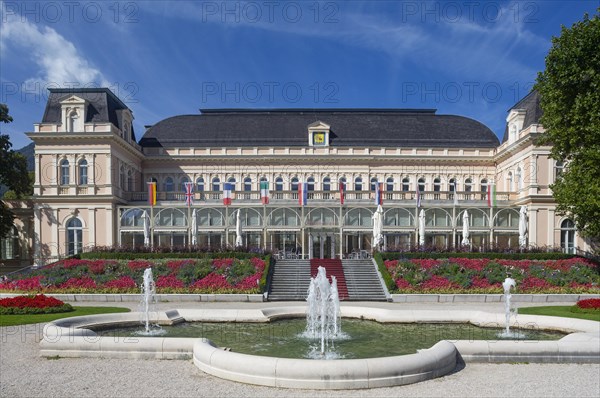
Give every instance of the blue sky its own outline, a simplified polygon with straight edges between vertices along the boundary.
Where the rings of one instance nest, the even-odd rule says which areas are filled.
[[[0,3],[0,102],[7,103],[15,122],[0,126],[3,134],[9,134],[16,149],[31,142],[25,135],[42,118],[48,87],[109,87],[133,110],[138,140],[142,135],[145,127],[172,115],[197,113],[203,108],[436,108],[439,114],[463,115],[481,121],[502,137],[507,110],[530,89],[550,47],[552,36],[559,35],[561,25],[570,26],[586,13],[593,14],[600,1],[500,1],[327,1],[323,2],[301,1],[212,2],[156,1],[141,2],[59,1],[37,2],[7,1]]]

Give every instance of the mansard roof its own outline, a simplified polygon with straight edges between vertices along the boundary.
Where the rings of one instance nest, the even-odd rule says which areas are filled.
[[[526,111],[523,126],[523,128],[526,128],[533,124],[538,124],[543,112],[540,105],[540,94],[535,90],[533,90],[508,110],[508,112],[514,109],[522,109]],[[508,139],[508,125],[506,125],[502,143],[506,142]]]
[[[499,146],[498,138],[487,126],[475,120],[465,117],[452,115],[437,115],[435,110],[427,109],[202,109],[200,114],[175,116],[162,120],[148,129],[140,141],[141,146],[149,147],[156,146],[173,147],[178,146],[201,147],[264,146],[308,146],[308,127],[316,122],[320,122],[330,126],[330,146],[343,146],[421,147],[478,148],[490,148]]]
[[[61,102],[72,96],[76,96],[87,101],[86,118],[85,123],[111,123],[123,131],[123,112],[129,108],[108,88],[49,88],[50,94],[46,106],[43,118],[41,123],[62,123],[61,116]],[[132,139],[135,140],[135,136],[132,124],[131,129]]]

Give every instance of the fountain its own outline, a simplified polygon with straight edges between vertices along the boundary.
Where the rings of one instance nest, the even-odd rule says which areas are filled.
[[[505,329],[503,332],[499,333],[498,337],[503,338],[516,338],[522,335],[521,333],[515,332],[510,332],[510,321],[511,315],[517,315],[517,309],[511,309],[511,287],[516,289],[516,282],[513,278],[507,277],[503,283],[504,295],[505,319]]]
[[[341,320],[336,276],[332,276],[332,281],[330,285],[326,275],[326,271],[324,267],[318,267],[318,271],[316,276],[312,278],[309,286],[307,300],[308,305],[306,319],[306,329],[303,336],[308,338],[320,340],[320,351],[316,356],[317,358],[332,359],[336,357],[335,353],[325,349],[333,348],[334,340],[341,336]]]
[[[154,310],[156,289],[151,268],[145,268],[143,276],[143,282],[141,286],[141,295],[142,297],[140,305],[141,309],[141,321],[145,328],[140,334],[145,335],[155,335],[160,334],[161,330],[160,326],[156,324],[152,325],[150,321],[151,314]]]

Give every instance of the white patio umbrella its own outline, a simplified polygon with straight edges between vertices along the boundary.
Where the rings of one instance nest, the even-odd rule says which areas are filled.
[[[196,246],[197,242],[197,218],[196,209],[194,209],[193,211],[192,209],[191,226],[191,244]]]
[[[374,213],[372,217],[373,223],[373,240],[372,249],[378,249],[383,243],[383,210],[380,204],[377,209]]]
[[[526,248],[527,244],[528,230],[528,225],[527,206],[521,206],[520,210],[519,227],[519,244],[520,248]]]
[[[463,214],[463,238],[461,244],[464,246],[468,246],[470,245],[470,241],[469,236],[470,238],[469,225],[470,221],[469,219],[469,215],[467,210],[465,210]]]
[[[149,217],[147,211],[144,210],[142,216],[143,220],[144,240],[144,246],[149,246],[150,244],[150,222]]]
[[[313,237],[309,232],[308,238],[308,242],[309,246],[308,249],[308,253],[309,259],[312,259],[313,257]]]
[[[424,247],[425,243],[425,214],[424,209],[421,209],[419,216],[419,245]]]
[[[241,214],[241,209],[237,211],[236,222],[236,240],[235,244],[237,248],[238,247],[243,246],[242,233]]]

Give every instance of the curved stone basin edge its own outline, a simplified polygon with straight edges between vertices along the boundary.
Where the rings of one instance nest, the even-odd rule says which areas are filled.
[[[377,358],[320,361],[316,360],[277,358],[243,354],[224,350],[205,338],[133,337],[98,336],[92,329],[140,325],[141,313],[126,313],[93,315],[59,319],[44,326],[39,355],[47,357],[89,357],[155,359],[191,359],[199,369],[214,376],[245,383],[289,388],[333,389],[368,388],[407,384],[442,376],[454,370],[459,361],[501,363],[527,362],[538,363],[600,363],[600,322],[578,319],[530,315],[519,315],[510,327],[561,331],[569,334],[558,341],[479,340],[441,341],[428,349],[420,350],[415,354]],[[469,323],[484,327],[505,327],[505,314],[460,310],[399,310],[376,308],[365,306],[341,306],[342,317],[374,320],[383,323]],[[157,324],[168,325],[184,322],[269,322],[276,319],[302,317],[306,316],[306,305],[258,309],[180,309],[157,312]]]

